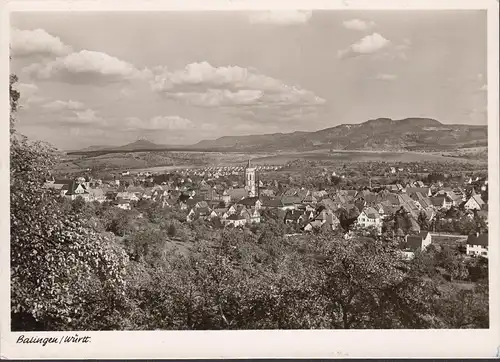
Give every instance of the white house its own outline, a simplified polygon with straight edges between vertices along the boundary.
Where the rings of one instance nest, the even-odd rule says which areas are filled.
[[[379,213],[375,208],[371,207],[367,207],[363,209],[363,210],[359,215],[357,219],[357,222],[359,226],[363,228],[374,227],[377,229],[381,229],[382,225],[382,219]]]
[[[226,226],[231,225],[232,225],[235,227],[239,227],[244,225],[247,223],[247,219],[245,217],[235,214],[230,215],[230,216],[223,220],[223,222]]]
[[[466,254],[470,256],[478,256],[488,258],[488,234],[480,234],[476,233],[475,235],[469,235],[466,244]]]
[[[131,206],[129,202],[125,200],[119,200],[116,205],[116,207],[120,208],[124,210],[131,210]]]
[[[465,204],[464,207],[467,210],[481,210],[482,207],[485,203],[482,199],[480,195],[476,194],[470,197]]]

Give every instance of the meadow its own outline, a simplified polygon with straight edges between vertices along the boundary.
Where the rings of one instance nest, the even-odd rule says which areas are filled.
[[[470,163],[487,165],[486,161],[455,157],[446,157],[438,154],[409,152],[362,151],[326,150],[314,150],[316,151],[298,152],[250,153],[242,152],[204,152],[162,151],[134,152],[113,153],[96,155],[91,153],[84,155],[65,155],[58,164],[57,171],[65,173],[73,173],[89,169],[101,171],[108,170],[120,170],[143,171],[147,170],[155,172],[168,171],[181,168],[191,168],[213,166],[234,166],[243,164],[250,158],[254,164],[267,165],[284,165],[296,160],[337,162],[341,163],[374,162],[421,162],[425,161]]]

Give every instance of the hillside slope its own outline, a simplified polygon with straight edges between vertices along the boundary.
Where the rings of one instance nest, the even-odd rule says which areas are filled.
[[[393,120],[386,118],[379,118],[359,124],[342,125],[313,132],[297,132],[286,134],[281,133],[277,134],[239,136],[227,136],[212,140],[204,140],[192,146],[192,148],[217,149],[223,148],[235,150],[259,150],[264,151],[295,150],[299,151],[326,148],[337,149],[356,150],[399,151],[407,150],[418,151],[442,150],[465,147],[483,146],[487,145],[487,126],[459,125],[445,125],[434,119],[420,118],[409,118],[401,120]]]

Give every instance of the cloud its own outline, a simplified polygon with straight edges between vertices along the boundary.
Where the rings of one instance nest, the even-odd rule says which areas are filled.
[[[378,33],[374,33],[364,37],[357,42],[353,44],[347,48],[339,51],[338,54],[339,58],[344,58],[349,56],[375,53],[389,46],[391,43],[390,41]]]
[[[389,73],[378,73],[375,77],[375,79],[379,80],[390,81],[397,79],[397,75]]]
[[[354,30],[364,31],[372,28],[375,26],[375,22],[371,21],[369,22],[358,19],[351,19],[353,20],[348,20],[343,22],[343,27],[347,29]]]
[[[216,124],[212,123],[204,123],[200,126],[201,130],[208,131],[213,131],[218,129],[218,126]]]
[[[297,24],[302,24],[308,22],[312,15],[312,11],[294,10],[288,11],[263,11],[253,12],[249,14],[249,18],[250,23],[257,24],[259,23],[264,24],[284,25]]]
[[[81,110],[85,107],[83,103],[76,101],[69,100],[67,101],[57,100],[52,102],[51,102],[44,105],[43,107],[51,111],[55,111],[74,110]]]
[[[312,92],[296,86],[286,85],[282,81],[261,74],[254,69],[244,68],[236,66],[220,67],[214,67],[206,62],[189,64],[182,70],[171,72],[163,68],[160,73],[155,75],[151,82],[152,90],[169,98],[188,104],[204,107],[235,106],[277,106],[284,105],[295,106],[318,105],[325,103],[325,100],[317,96]]]
[[[137,79],[146,79],[151,76],[150,70],[139,70],[131,64],[102,52],[83,50],[79,52],[75,52],[48,62],[31,64],[23,69],[24,72],[33,77],[40,80],[58,80],[64,82],[74,83],[91,82],[101,80],[110,82]]]
[[[76,111],[75,114],[77,119],[83,122],[89,122],[89,123],[101,120],[101,118],[97,116],[97,114],[94,110],[90,109],[87,109],[81,112]]]
[[[38,95],[39,90],[38,86],[32,83],[15,83],[12,87],[20,93],[20,99],[19,104],[22,108],[26,109],[30,107],[30,104],[40,103],[46,100],[45,98]]]
[[[52,35],[42,29],[26,30],[13,29],[11,35],[11,52],[13,56],[24,57],[34,55],[43,55],[47,56],[56,55],[58,56],[66,54],[72,51],[71,47],[63,43],[60,38]]]
[[[147,120],[143,120],[137,117],[128,117],[125,121],[125,129],[134,131],[135,130],[156,130],[154,131],[168,130],[172,131],[179,130],[186,130],[194,127],[194,124],[189,119],[183,118],[179,116],[157,116],[151,118]]]

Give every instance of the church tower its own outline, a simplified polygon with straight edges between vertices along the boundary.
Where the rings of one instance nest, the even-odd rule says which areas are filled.
[[[247,166],[245,170],[245,189],[247,190],[248,194],[249,197],[253,197],[257,196],[256,173],[256,168],[252,166],[250,160],[249,160]]]

